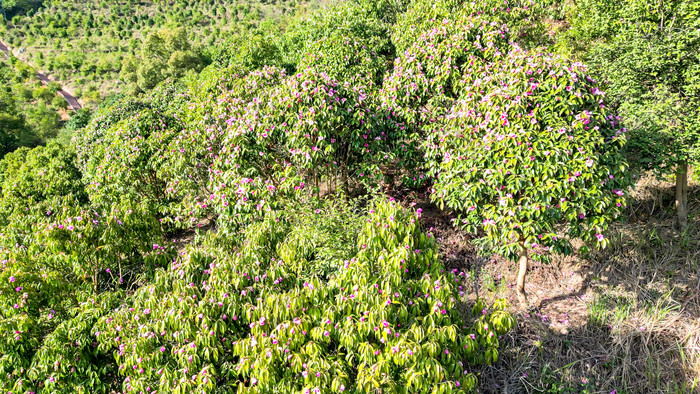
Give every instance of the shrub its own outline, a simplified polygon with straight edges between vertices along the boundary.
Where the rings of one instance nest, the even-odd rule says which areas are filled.
[[[49,391],[55,393],[110,393],[118,390],[117,367],[113,356],[96,351],[98,343],[91,331],[100,318],[117,307],[124,297],[123,292],[109,292],[92,296],[81,302],[70,314],[69,318],[61,323],[45,337],[33,357],[24,379],[17,386],[17,390],[34,391]]]
[[[452,275],[443,273],[433,236],[421,232],[414,214],[386,201],[374,204],[366,218],[350,215],[354,224],[348,227],[334,225],[335,215],[322,206],[314,213],[292,211],[268,214],[264,220],[246,229],[247,238],[234,253],[214,247],[189,249],[169,270],[158,272],[155,282],[139,290],[123,308],[101,320],[94,329],[103,352],[113,348],[125,391],[185,391],[250,390],[254,392],[314,390],[331,391],[366,391],[378,388],[394,392],[405,389],[418,391],[467,390],[475,388],[476,377],[468,372],[467,363],[491,362],[497,358],[498,336],[513,327],[513,317],[502,311],[500,302],[491,312],[478,305],[467,327],[456,306],[460,299]],[[315,231],[286,233],[298,225]],[[357,237],[354,247],[336,244]],[[313,250],[337,251],[330,255]]]
[[[313,69],[317,72],[326,72],[332,79],[343,81],[361,79],[368,89],[380,85],[388,63],[393,58],[394,49],[389,39],[389,25],[377,18],[372,5],[351,2],[333,7],[331,11],[317,12],[308,20],[293,26],[287,36],[288,44],[294,55],[300,56],[295,62],[298,70]]]
[[[74,318],[81,302],[101,291],[125,287],[145,278],[157,266],[166,266],[172,258],[169,248],[164,246],[161,229],[157,220],[142,213],[139,208],[126,205],[103,206],[91,204],[84,190],[80,172],[75,165],[75,155],[70,148],[52,143],[32,150],[24,148],[6,156],[0,163],[1,181],[0,212],[2,216],[0,224],[0,305],[0,387],[5,391],[24,390],[34,384],[28,372],[40,347],[51,346],[58,352],[66,344],[57,339],[75,332],[53,332],[64,322]],[[71,327],[87,324],[84,316],[67,325]]]
[[[285,35],[285,47],[284,52],[287,62],[301,69],[315,63],[320,65],[325,64],[331,67],[320,70],[328,73],[332,78],[342,80],[345,76],[370,74],[370,81],[381,76],[385,68],[381,65],[383,58],[392,59],[393,47],[388,39],[389,25],[380,19],[374,4],[353,1],[337,5],[314,13],[308,18],[301,20],[289,27]],[[343,48],[347,44],[351,48]]]

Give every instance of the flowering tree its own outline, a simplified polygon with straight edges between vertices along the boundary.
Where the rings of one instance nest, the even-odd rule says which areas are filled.
[[[528,1],[497,1],[465,2],[449,1],[415,1],[399,18],[393,29],[392,40],[396,47],[397,55],[392,72],[386,75],[380,94],[383,104],[399,124],[393,138],[404,148],[397,151],[403,165],[410,169],[420,169],[424,168],[422,143],[437,121],[443,117],[462,94],[463,85],[460,81],[463,73],[483,62],[489,62],[511,49],[510,42],[528,42],[541,28],[535,7]]]
[[[470,232],[479,235],[478,242],[487,250],[519,261],[517,288],[522,307],[527,303],[524,288],[529,256],[535,251],[570,253],[570,239],[577,237],[604,247],[607,243],[603,233],[610,222],[622,212],[629,180],[627,165],[620,152],[626,138],[615,117],[607,112],[600,92],[582,64],[566,62],[560,58],[521,50],[516,47],[488,62],[475,62],[462,72],[461,97],[435,126],[427,146],[428,162],[435,180],[432,197],[437,203],[463,213],[457,222]]]
[[[243,82],[256,94],[241,96],[237,92],[221,95],[216,115],[212,120],[217,129],[223,127],[222,150],[213,165],[210,186],[212,193],[209,200],[216,209],[222,226],[229,222],[247,221],[249,217],[262,216],[266,210],[276,209],[287,200],[318,191],[321,181],[326,181],[328,185],[338,185],[347,191],[351,176],[365,180],[376,173],[375,159],[385,146],[388,137],[384,128],[384,118],[360,85],[335,81],[323,73],[308,70],[289,76],[276,68],[266,68],[261,71],[248,74]]]

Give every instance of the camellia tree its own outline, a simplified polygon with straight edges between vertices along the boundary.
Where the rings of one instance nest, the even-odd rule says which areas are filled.
[[[611,103],[617,106],[626,126],[630,131],[630,155],[641,169],[651,169],[662,175],[675,172],[677,221],[682,231],[688,228],[688,167],[700,161],[700,59],[697,55],[700,50],[700,2],[689,0],[656,1],[628,0],[614,2],[603,0],[579,0],[569,11],[570,28],[561,38],[561,47],[577,48],[578,52],[606,84]]]
[[[517,291],[522,307],[527,304],[524,285],[529,258],[550,252],[571,253],[570,240],[576,237],[603,247],[608,243],[603,233],[610,222],[622,212],[630,179],[621,150],[627,140],[623,129],[619,128],[616,116],[608,113],[602,100],[603,94],[580,63],[569,63],[560,58],[534,52],[522,51],[514,47],[488,62],[475,62],[461,74],[461,95],[443,119],[436,123],[427,146],[428,164],[435,181],[432,197],[437,203],[462,213],[457,223],[478,237],[477,242],[483,249],[519,261]]]
[[[235,88],[219,97],[219,107],[207,119],[212,140],[218,139],[222,131],[221,149],[212,166],[209,188],[212,194],[198,205],[214,206],[219,216],[219,226],[247,222],[254,217],[261,217],[268,209],[276,209],[287,200],[292,200],[302,195],[319,194],[322,182],[326,182],[329,191],[341,189],[347,192],[351,182],[360,183],[375,175],[377,158],[387,142],[384,117],[360,84],[342,83],[332,79],[326,74],[308,70],[289,76],[282,70],[272,67],[267,67],[260,71],[250,73],[240,83],[248,89]]]

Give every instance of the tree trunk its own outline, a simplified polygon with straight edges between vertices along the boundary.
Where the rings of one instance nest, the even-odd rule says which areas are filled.
[[[342,176],[342,182],[343,192],[345,195],[346,200],[348,198],[350,193],[350,189],[348,177],[348,172],[347,167],[343,164],[341,176]]]
[[[527,297],[525,291],[525,282],[528,266],[528,254],[526,249],[523,245],[521,250],[519,254],[519,270],[517,278],[517,293],[520,305],[520,309],[526,309],[528,305],[527,304]]]
[[[687,180],[688,172],[688,165],[686,161],[678,165],[676,171],[675,201],[677,212],[677,221],[681,232],[684,232],[688,226],[687,219],[688,213],[687,209],[688,191],[688,184]]]

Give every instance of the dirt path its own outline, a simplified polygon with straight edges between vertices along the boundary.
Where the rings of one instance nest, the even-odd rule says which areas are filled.
[[[61,89],[56,92],[64,98],[73,110],[73,111],[77,112],[81,107],[78,101],[74,96],[62,89]],[[47,84],[52,81],[48,76],[43,73],[37,72],[37,77],[42,83]],[[11,55],[9,48],[0,41],[0,50],[9,58]]]

